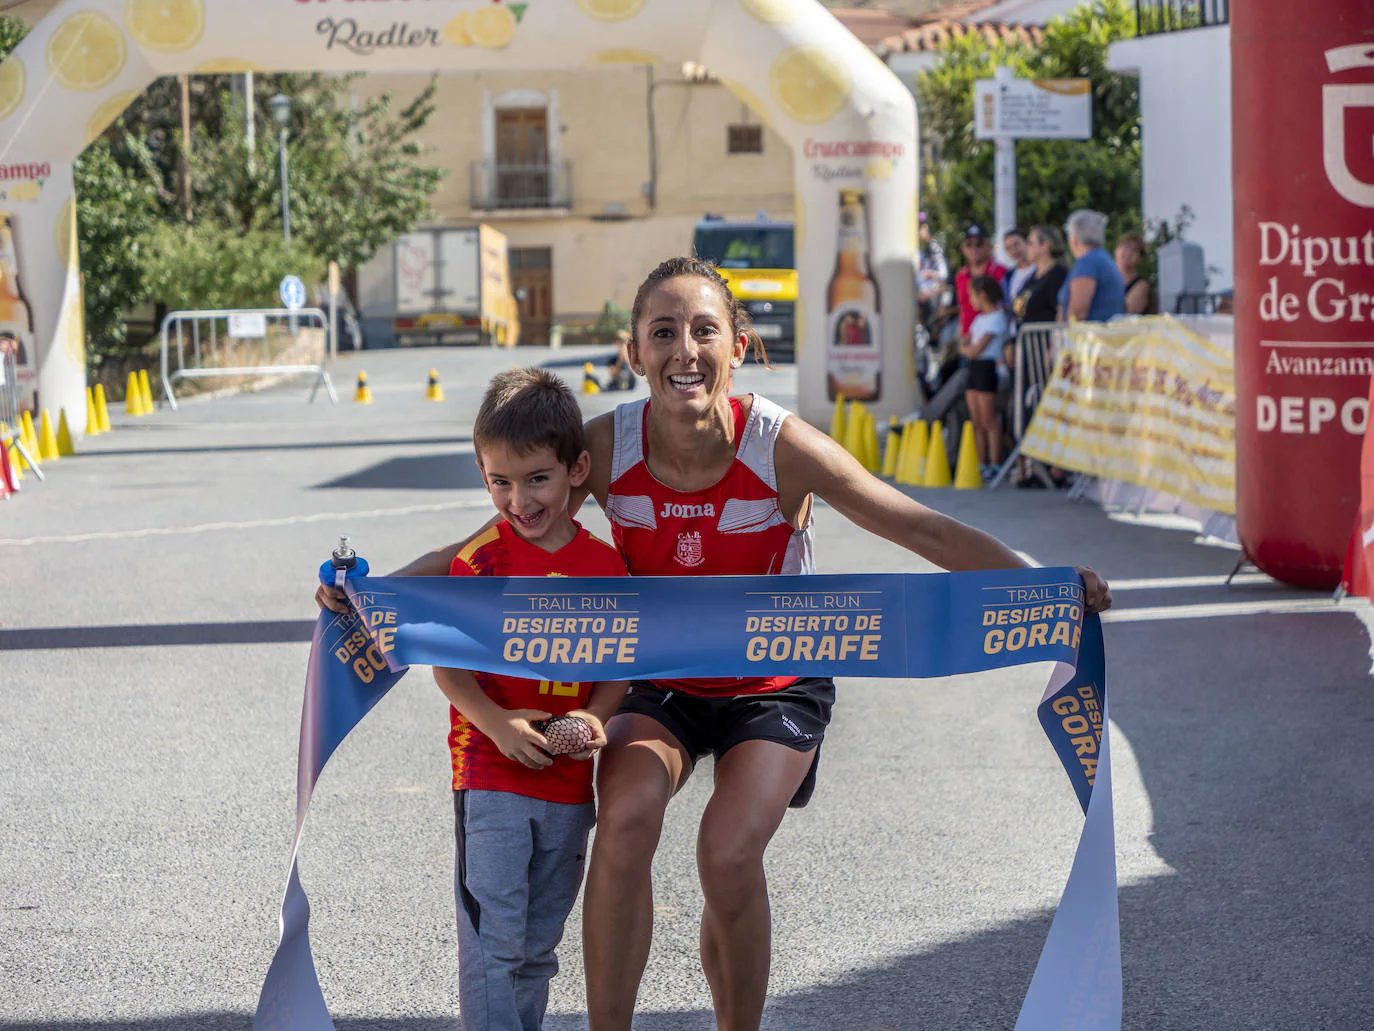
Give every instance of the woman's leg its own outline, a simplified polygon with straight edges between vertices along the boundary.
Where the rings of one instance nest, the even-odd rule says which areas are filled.
[[[592,1031],[630,1031],[636,995],[649,954],[653,918],[651,865],[668,802],[691,770],[690,758],[665,726],[647,716],[627,712],[612,719],[607,727],[608,743],[600,754],[597,778],[599,810],[584,898],[583,937],[589,1020]]]
[[[979,403],[980,393],[974,390],[966,390],[965,398],[971,421],[974,427],[974,437],[979,467],[987,465],[986,452],[986,445]]]
[[[702,965],[711,988],[718,1031],[758,1031],[766,995],[770,967],[771,919],[763,861],[764,852],[812,764],[814,750],[801,752],[773,741],[751,740],[736,745],[717,760],[715,788],[702,817],[697,848],[698,867],[705,898],[701,935]]]

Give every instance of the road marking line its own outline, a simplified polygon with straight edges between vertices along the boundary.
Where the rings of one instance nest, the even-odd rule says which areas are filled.
[[[1288,600],[1256,601],[1113,609],[1102,614],[1103,622],[1138,622],[1269,614],[1320,613],[1348,613],[1360,616],[1360,609],[1370,607],[1367,599],[1347,599],[1337,603],[1328,598],[1305,598]]]
[[[167,536],[191,535],[211,532],[254,529],[306,524],[332,521],[397,516],[462,509],[477,509],[490,507],[490,498],[483,497],[456,501],[346,512],[328,512],[269,519],[234,522],[217,522],[178,527],[153,527],[130,530],[94,532],[61,536],[45,536],[11,539],[0,538],[0,546],[22,547],[45,544],[76,543]]]
[[[1198,575],[1194,576],[1164,577],[1111,580],[1110,585],[1113,592],[1121,591],[1226,586],[1227,577],[1223,575]],[[1231,579],[1231,586],[1244,586],[1266,584],[1279,585],[1264,573],[1235,574]]]

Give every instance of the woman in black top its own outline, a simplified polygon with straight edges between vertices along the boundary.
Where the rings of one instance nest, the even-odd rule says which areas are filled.
[[[1146,255],[1146,244],[1140,234],[1128,233],[1119,238],[1114,254],[1115,261],[1125,284],[1124,312],[1128,315],[1144,315],[1155,314],[1155,305],[1151,284],[1145,277],[1138,275],[1138,270]]]
[[[1035,265],[1035,273],[1018,294],[1013,303],[1013,313],[1020,324],[1059,322],[1058,294],[1069,272],[1061,260],[1065,250],[1063,237],[1056,228],[1046,225],[1036,225],[1031,229],[1027,242],[1027,253]]]

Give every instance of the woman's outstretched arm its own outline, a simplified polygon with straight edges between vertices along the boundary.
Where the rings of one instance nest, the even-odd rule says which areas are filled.
[[[775,453],[780,495],[785,511],[797,511],[807,493],[813,493],[858,526],[908,549],[944,569],[952,571],[1026,567],[1026,562],[997,538],[923,505],[866,471],[859,462],[836,442],[799,418],[788,418],[784,424]],[[1090,569],[1078,567],[1085,584],[1088,610],[1101,611],[1112,605],[1108,584]]]

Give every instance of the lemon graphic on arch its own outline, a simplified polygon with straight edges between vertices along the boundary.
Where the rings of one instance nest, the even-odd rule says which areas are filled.
[[[131,35],[137,43],[148,49],[165,52],[179,52],[187,49],[200,40],[205,28],[204,0],[126,0],[125,21]]]
[[[597,20],[611,22],[627,20],[637,15],[645,7],[646,0],[575,0],[577,7],[585,14]]]
[[[7,196],[10,201],[27,203],[38,200],[41,193],[41,185],[36,180],[29,180],[20,183],[9,189]]]
[[[467,24],[470,12],[462,12],[457,15],[446,24],[441,33],[441,38],[447,43],[456,47],[467,47],[473,45],[473,39],[468,30]]]
[[[489,49],[498,49],[506,47],[515,37],[518,23],[516,16],[511,10],[503,6],[484,7],[471,13],[468,18],[466,28],[473,41],[477,46]]]
[[[76,235],[75,212],[75,199],[69,197],[64,203],[57,218],[54,241],[56,246],[56,251],[65,269],[72,269],[77,257],[75,243]]]
[[[759,118],[767,120],[768,112],[760,98],[750,90],[737,81],[723,78],[719,82],[750,108]]]
[[[621,64],[638,65],[649,65],[656,64],[660,59],[654,54],[644,50],[629,48],[616,48],[598,52],[591,60],[592,64],[611,65]]]
[[[46,50],[47,63],[54,80],[64,88],[77,91],[92,91],[108,85],[125,67],[127,46],[123,33],[113,21],[97,11],[83,11],[72,15],[60,24],[49,39]]]
[[[11,56],[0,63],[0,119],[5,118],[16,110],[24,98],[26,89],[26,72],[23,64],[17,57]]]
[[[140,94],[138,89],[117,93],[100,104],[87,121],[86,128],[85,142],[88,146],[99,137]]]
[[[806,124],[823,124],[835,116],[847,101],[851,88],[848,74],[841,63],[820,46],[798,46],[786,50],[775,59],[769,69],[769,80],[772,96],[784,112],[795,121]]]
[[[195,68],[196,72],[202,74],[233,74],[249,72],[262,72],[263,68],[256,63],[238,58],[226,57],[213,59],[202,63]]]
[[[73,295],[64,308],[60,320],[59,334],[64,351],[73,365],[79,368],[84,367],[85,360],[84,321],[84,287],[79,285]]]
[[[796,20],[801,12],[801,4],[796,0],[741,0],[742,6],[759,21],[769,24],[783,24]]]

